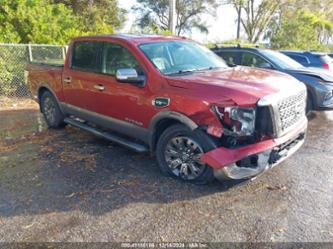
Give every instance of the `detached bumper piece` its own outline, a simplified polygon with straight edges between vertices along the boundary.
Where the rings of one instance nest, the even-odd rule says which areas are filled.
[[[251,179],[261,174],[277,165],[295,153],[304,143],[306,135],[306,122],[303,127],[293,133],[294,135],[271,140],[263,141],[259,143],[244,147],[235,149],[230,149],[221,147],[209,152],[202,156],[201,160],[213,168],[215,177],[219,180],[232,180]]]

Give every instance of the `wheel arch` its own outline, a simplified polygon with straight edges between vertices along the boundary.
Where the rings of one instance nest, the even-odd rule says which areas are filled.
[[[50,92],[56,100],[59,107],[62,112],[64,113],[61,105],[60,104],[59,100],[57,96],[53,90],[46,84],[41,84],[38,89],[37,91],[37,95],[38,101],[40,108],[40,112],[41,110],[41,100],[42,94],[46,91]]]
[[[182,124],[188,127],[189,129],[194,130],[198,128],[198,126],[195,122],[185,115],[177,112],[171,111],[164,111],[154,116],[150,124],[149,128],[150,134],[150,138],[149,145],[151,152],[155,152],[157,142],[159,138],[166,129],[171,126],[177,124]]]

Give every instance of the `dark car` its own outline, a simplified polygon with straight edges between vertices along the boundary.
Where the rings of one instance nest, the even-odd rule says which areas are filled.
[[[305,84],[308,90],[307,111],[316,110],[333,110],[333,74],[326,70],[317,68],[306,68],[291,58],[277,51],[255,48],[228,47],[230,48],[217,48],[211,49],[217,54],[225,60],[230,66],[234,65],[238,65],[268,69],[277,70],[289,74]]]
[[[332,71],[333,73],[333,60],[329,55],[325,53],[312,52],[304,51],[280,51],[284,54],[295,60],[301,64],[305,67],[309,67],[320,68]]]

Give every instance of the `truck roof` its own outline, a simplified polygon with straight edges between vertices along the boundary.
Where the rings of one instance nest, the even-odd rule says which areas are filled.
[[[110,38],[114,39],[125,40],[133,43],[140,44],[144,43],[161,41],[180,40],[187,40],[187,38],[178,36],[172,36],[156,35],[146,34],[142,35],[132,34],[110,34],[106,35],[102,35],[86,36],[78,37],[73,40],[92,39],[97,40],[101,39]]]

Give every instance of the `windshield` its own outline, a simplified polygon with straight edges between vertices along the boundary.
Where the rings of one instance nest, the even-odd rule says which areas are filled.
[[[220,68],[224,68],[228,67],[224,61],[214,53],[207,48],[200,45],[194,42],[184,41],[170,41],[164,42],[149,43],[141,45],[140,44],[140,48],[143,52],[159,71],[163,74],[169,75],[190,72],[205,70],[210,70]]]
[[[301,64],[287,56],[279,52],[270,50],[263,50],[262,53],[269,58],[282,69],[298,69],[303,67]]]

